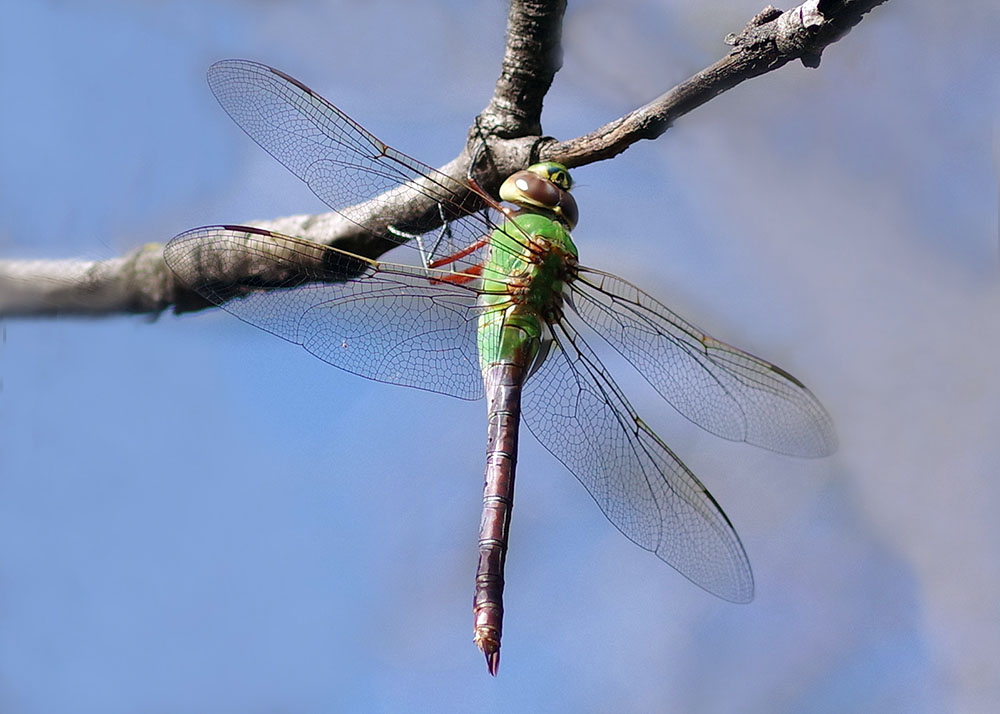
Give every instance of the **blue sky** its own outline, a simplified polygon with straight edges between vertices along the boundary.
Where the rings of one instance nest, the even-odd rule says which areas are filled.
[[[991,3],[970,3],[959,21],[942,8],[891,2],[827,52],[818,72],[793,65],[731,91],[678,122],[664,137],[575,173],[582,220],[574,234],[584,262],[627,277],[718,337],[775,361],[806,382],[834,414],[842,449],[828,460],[799,460],[720,440],[678,418],[626,366],[610,361],[637,408],[710,488],[739,530],[754,568],[758,598],[746,607],[717,601],[620,536],[568,472],[524,434],[509,565],[502,675],[493,681],[471,642],[471,605],[485,435],[484,405],[363,381],[224,314],[1,323],[0,362],[0,710],[7,712],[356,712],[540,711],[702,712],[983,711],[997,693],[998,485],[1000,409],[996,168],[988,117],[996,117],[995,49],[983,29],[998,16]],[[139,2],[22,3],[6,14],[0,45],[0,96],[5,97],[0,146],[0,257],[107,259],[198,225],[324,211],[308,189],[247,139],[214,102],[203,75],[213,60],[236,56],[275,65],[318,90],[387,142],[433,165],[453,157],[491,92],[502,52],[502,2]],[[759,2],[573,2],[566,17],[565,63],[545,104],[544,130],[560,139],[579,135],[643,103],[719,57],[721,38],[759,10]]]

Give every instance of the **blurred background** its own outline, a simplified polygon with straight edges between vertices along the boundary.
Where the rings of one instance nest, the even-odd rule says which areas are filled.
[[[611,365],[637,408],[718,497],[744,541],[757,579],[757,599],[744,607],[716,600],[619,535],[564,467],[524,434],[508,566],[507,615],[500,677],[492,680],[471,640],[471,605],[485,440],[484,405],[365,381],[224,314],[0,322],[0,712],[122,712],[987,712],[1000,700],[1000,525],[1000,403],[996,145],[997,90],[996,3],[962,4],[888,2],[827,52],[818,71],[792,65],[730,91],[684,118],[661,138],[575,172],[582,221],[574,234],[585,263],[625,276],[716,336],[778,363],[808,384],[835,417],[842,447],[832,458],[803,461],[724,441],[685,422],[619,362]],[[502,56],[505,2],[94,2],[21,2],[5,10],[0,55],[0,257],[107,259],[198,225],[325,211],[308,189],[249,140],[217,106],[203,79],[209,63],[230,56],[270,63],[306,83],[392,145],[434,166],[457,154],[473,116],[488,102]],[[760,0],[594,2],[570,2],[565,24],[565,62],[545,103],[544,131],[560,139],[580,135],[646,102],[724,54],[723,38],[760,10]]]

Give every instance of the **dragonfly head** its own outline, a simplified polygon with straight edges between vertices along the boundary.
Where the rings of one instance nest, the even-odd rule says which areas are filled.
[[[578,219],[578,208],[575,200],[569,192],[572,186],[572,180],[566,167],[554,162],[543,162],[531,166],[524,170],[514,173],[504,181],[499,192],[501,199],[528,210],[541,209],[552,213],[572,230],[576,226]]]

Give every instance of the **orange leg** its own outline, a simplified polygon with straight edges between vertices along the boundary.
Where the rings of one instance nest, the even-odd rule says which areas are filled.
[[[427,265],[430,268],[436,268],[453,263],[460,259],[469,255],[477,250],[487,244],[487,239],[483,238],[452,255],[433,261]]]
[[[430,278],[431,284],[446,283],[461,285],[470,282],[480,276],[483,270],[483,264],[477,264],[467,269],[463,272],[450,274],[439,278]]]

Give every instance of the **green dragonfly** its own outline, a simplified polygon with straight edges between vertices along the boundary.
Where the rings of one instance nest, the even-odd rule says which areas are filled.
[[[537,164],[506,179],[496,200],[470,179],[458,180],[392,149],[306,86],[279,71],[257,63],[229,60],[212,65],[207,78],[218,101],[243,130],[367,237],[399,248],[395,262],[370,259],[350,251],[252,227],[211,225],[180,234],[165,247],[165,260],[178,278],[208,300],[249,323],[289,340],[337,367],[368,378],[473,400],[487,396],[488,446],[474,603],[474,639],[495,676],[499,663],[503,611],[502,598],[520,420],[581,481],[610,521],[630,540],[652,552],[700,587],[731,602],[750,602],[755,588],[748,559],[732,524],[707,489],[638,415],[579,330],[581,323],[625,357],[676,411],[718,436],[797,456],[827,456],[837,447],[830,416],[801,382],[776,366],[712,338],[633,285],[614,275],[581,265],[570,232],[578,221],[569,172],[558,163]],[[434,206],[383,230],[380,209],[409,198]],[[347,208],[368,200],[367,209]]]

